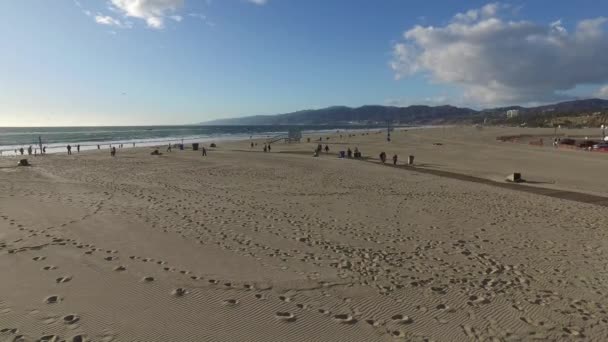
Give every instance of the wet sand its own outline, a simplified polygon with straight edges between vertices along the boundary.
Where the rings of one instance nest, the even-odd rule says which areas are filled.
[[[175,151],[152,157],[149,148],[118,150],[118,157],[110,158],[108,151],[29,158],[34,167],[14,168],[15,158],[0,159],[0,341],[24,340],[115,341],[364,341],[606,340],[608,333],[607,243],[608,211],[602,206],[435,175],[415,169],[380,166],[377,160],[364,161],[337,159],[335,153],[350,146],[375,159],[381,151],[399,155],[399,165],[413,154],[418,168],[451,172],[501,182],[508,173],[518,170],[530,182],[526,186],[608,196],[608,182],[602,178],[608,167],[608,155],[495,141],[496,135],[548,133],[544,130],[459,127],[395,132],[389,145],[382,134],[330,136],[330,153],[314,159],[311,154],[316,143],[272,144],[272,153],[261,153],[262,141],[252,150],[246,142],[222,143],[205,157],[194,151]]]

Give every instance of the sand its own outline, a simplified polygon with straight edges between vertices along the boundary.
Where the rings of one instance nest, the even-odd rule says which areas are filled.
[[[421,168],[449,171],[502,182],[508,172],[519,171],[529,183],[521,187],[537,187],[608,196],[608,183],[603,177],[608,166],[608,154],[564,150],[495,141],[497,135],[547,132],[526,129],[455,127],[395,132],[389,145],[381,134],[349,137],[330,136],[330,153],[312,158],[313,143],[292,145],[274,144],[271,154],[242,142],[223,143],[204,157],[193,151],[175,151],[152,157],[148,148],[118,150],[118,157],[111,158],[108,151],[30,158],[33,167],[13,167],[16,158],[0,158],[0,341],[439,341],[604,340],[608,339],[607,207],[428,174]],[[377,159],[379,151],[399,155],[401,165],[409,154],[415,155],[418,169],[383,166],[376,161],[339,160],[334,153],[349,146]]]

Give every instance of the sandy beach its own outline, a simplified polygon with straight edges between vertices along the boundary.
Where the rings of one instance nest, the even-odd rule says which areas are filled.
[[[32,167],[15,167],[16,158],[0,158],[0,341],[486,341],[604,341],[608,339],[608,209],[600,202],[594,204],[429,174],[423,170],[439,170],[502,183],[508,173],[521,172],[527,182],[516,186],[608,197],[608,154],[551,148],[549,137],[545,147],[497,141],[496,136],[515,134],[552,135],[553,129],[449,127],[395,131],[389,144],[382,133],[329,135],[330,152],[315,158],[311,154],[317,143],[273,144],[271,153],[263,153],[261,139],[253,150],[247,141],[223,143],[202,158],[200,151],[176,151],[152,157],[150,148],[120,149],[113,159],[107,150],[29,158]],[[379,152],[398,155],[402,166],[410,155],[415,155],[415,167],[392,167],[378,162]],[[356,146],[370,160],[338,159],[336,153]],[[585,135],[599,132],[570,130],[564,134]]]

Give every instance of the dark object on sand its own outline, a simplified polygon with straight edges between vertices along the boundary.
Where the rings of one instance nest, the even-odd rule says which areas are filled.
[[[506,181],[511,182],[519,183],[524,181],[521,176],[521,173],[512,173],[507,176]]]
[[[162,153],[160,153],[158,149],[155,149],[154,151],[149,154],[154,155],[162,155]]]
[[[386,154],[385,152],[381,152],[379,156],[380,159],[382,163],[385,163],[386,161]]]
[[[212,148],[216,148],[217,147],[215,143],[211,143],[210,146]]]
[[[576,144],[576,140],[569,138],[564,138],[558,141],[558,142],[563,145],[574,145]]]
[[[31,166],[28,161],[27,159],[21,159],[18,164],[18,166]]]
[[[433,145],[440,146],[444,145],[442,144],[444,143],[435,142],[437,143],[433,143]]]
[[[412,155],[411,154],[408,158],[408,165],[413,165],[414,163],[414,156]]]
[[[199,143],[192,143],[192,147],[193,151],[198,151],[199,149]]]
[[[578,147],[583,148],[590,148],[594,145],[598,143],[598,142],[591,140],[586,140],[578,145],[580,146]]]

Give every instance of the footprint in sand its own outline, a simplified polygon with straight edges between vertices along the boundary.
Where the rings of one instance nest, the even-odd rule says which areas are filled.
[[[357,323],[357,320],[349,314],[337,314],[333,316],[333,319],[338,322],[344,324],[353,324]]]
[[[324,309],[318,309],[318,312],[324,315],[329,315],[332,313],[328,310]]]
[[[37,341],[42,342],[59,342],[60,340],[60,338],[56,335],[46,335],[37,340]]]
[[[64,316],[63,319],[64,323],[68,324],[70,325],[75,323],[79,321],[80,319],[77,315],[71,314]]]
[[[276,318],[282,321],[289,322],[293,322],[297,319],[295,315],[291,313],[287,312],[276,312],[275,315]]]
[[[410,317],[400,314],[398,314],[391,317],[392,321],[399,324],[409,324],[413,322],[413,321]]]
[[[374,327],[376,327],[380,325],[380,324],[377,320],[371,319],[367,319],[365,322]]]
[[[119,272],[126,271],[127,268],[126,267],[121,265],[122,266],[118,266],[114,268],[114,272],[115,271]]]
[[[57,269],[57,267],[55,266],[50,265],[52,266],[46,266],[41,269],[46,270],[53,270]]]
[[[225,306],[235,306],[240,303],[239,302],[239,301],[235,299],[228,299],[226,300],[225,300],[221,303]]]
[[[268,299],[265,295],[261,294],[257,294],[253,295],[256,296],[254,297],[260,300],[266,300]]]
[[[2,328],[4,329],[0,329],[0,333],[7,334],[16,334],[18,330],[19,329],[13,328]]]
[[[65,277],[60,277],[56,279],[56,283],[66,283],[72,280],[72,277],[70,276],[63,276]]]
[[[110,256],[108,256],[103,259],[107,261],[112,261],[118,259],[118,257]]]
[[[46,259],[46,257],[42,256],[39,256],[32,258],[32,260],[37,261],[41,261]]]
[[[77,336],[73,336],[70,341],[73,342],[84,342],[88,341],[85,336],[86,335],[75,335]]]
[[[279,299],[280,300],[284,302],[291,302],[291,298],[284,296],[280,296],[278,297]]]
[[[60,302],[62,300],[59,296],[53,295],[46,298],[45,299],[45,303],[50,304],[54,304]]]
[[[154,277],[148,276],[141,279],[143,280],[141,281],[146,282],[153,282],[155,280]]]
[[[176,297],[181,297],[187,294],[187,290],[186,290],[183,288],[176,288],[178,289],[174,289],[171,294]]]

